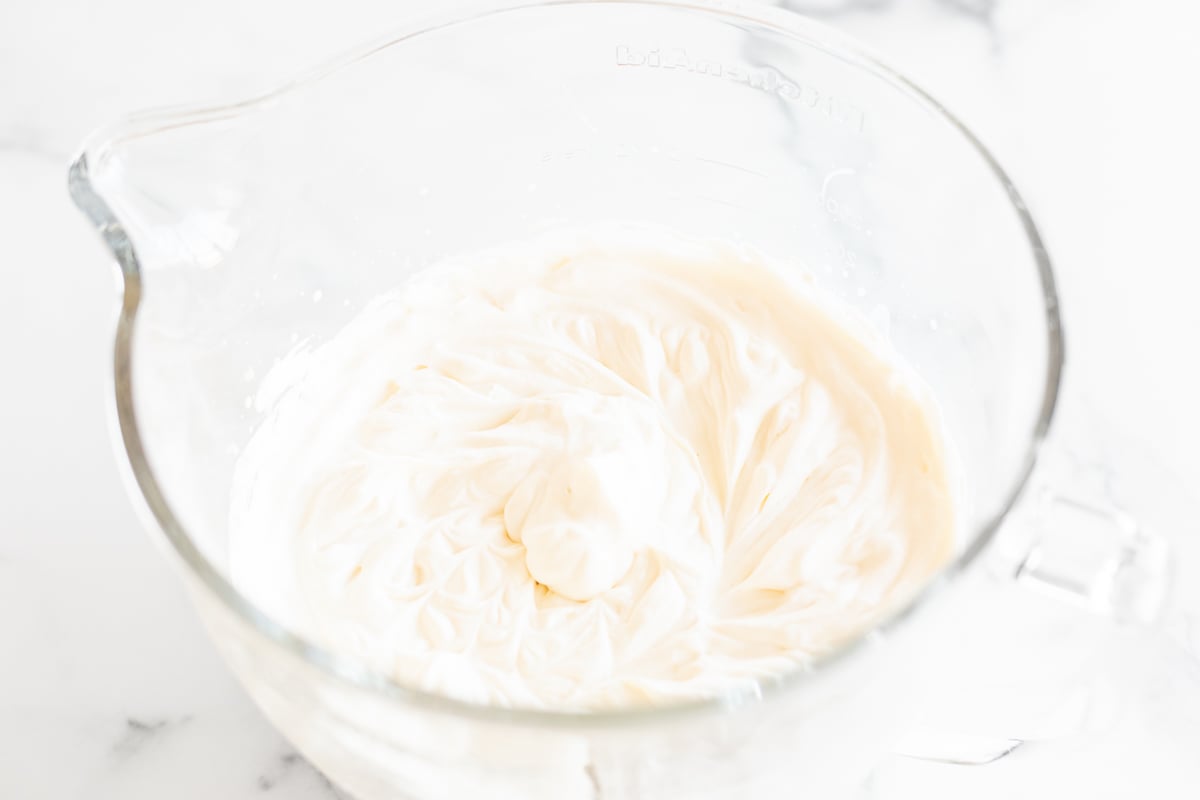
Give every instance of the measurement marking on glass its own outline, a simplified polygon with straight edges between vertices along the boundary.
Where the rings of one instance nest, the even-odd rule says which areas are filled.
[[[862,133],[865,127],[865,113],[859,108],[811,86],[785,78],[780,71],[770,67],[758,68],[722,62],[714,59],[689,56],[687,49],[678,47],[638,49],[626,44],[618,44],[616,48],[616,66],[676,70],[730,80],[810,109],[846,126],[856,133]]]

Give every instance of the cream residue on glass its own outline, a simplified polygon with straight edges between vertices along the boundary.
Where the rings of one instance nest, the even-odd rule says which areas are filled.
[[[289,386],[243,452],[234,479],[230,559],[235,584],[266,610],[332,651],[358,658],[402,683],[480,703],[560,709],[613,708],[711,696],[779,675],[838,647],[919,589],[953,554],[956,518],[944,433],[928,391],[884,341],[846,309],[767,260],[730,244],[697,242],[666,232],[597,231],[552,236],[438,264],[368,306],[338,334],[289,368]]]

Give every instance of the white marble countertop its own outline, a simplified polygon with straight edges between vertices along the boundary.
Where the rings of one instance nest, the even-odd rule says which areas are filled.
[[[239,97],[389,28],[399,13],[383,0],[343,0],[335,5],[219,0],[186,5],[139,0],[61,0],[0,5],[0,234],[7,285],[0,295],[0,693],[0,798],[238,800],[263,797],[320,800],[341,796],[268,726],[220,663],[193,616],[181,584],[138,525],[114,465],[106,404],[115,295],[107,254],[66,196],[66,163],[86,132],[107,120],[148,106]],[[863,39],[953,109],[993,148],[1021,187],[1046,236],[1061,283],[1071,359],[1058,435],[1067,445],[1070,467],[1189,547],[1200,534],[1195,510],[1199,484],[1200,265],[1192,236],[1200,213],[1200,115],[1192,98],[1200,66],[1200,5],[1169,0],[795,0],[794,4]],[[1200,628],[1196,625],[1167,704],[1192,710],[1123,724],[1124,735],[968,770],[903,762],[888,767],[885,796],[1008,797],[1121,797],[1138,787],[1158,797],[1195,797],[1200,719],[1195,716]],[[1191,759],[1178,742],[1192,734]]]

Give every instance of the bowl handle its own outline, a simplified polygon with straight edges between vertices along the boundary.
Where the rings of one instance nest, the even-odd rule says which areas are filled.
[[[959,605],[934,633],[955,652],[929,684],[939,687],[930,694],[941,707],[910,729],[895,750],[900,757],[959,766],[993,764],[1031,743],[1073,736],[1096,726],[1112,690],[1103,680],[1090,680],[1105,646],[1133,629],[1156,630],[1168,614],[1173,564],[1168,540],[1110,503],[1081,498],[1048,487],[1039,490],[1025,513],[1011,522],[977,574],[965,576]]]

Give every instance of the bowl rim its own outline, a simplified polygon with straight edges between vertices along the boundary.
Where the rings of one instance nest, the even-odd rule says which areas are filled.
[[[359,47],[267,93],[237,103],[193,109],[161,109],[134,115],[91,134],[69,168],[68,185],[72,199],[101,235],[116,260],[122,279],[121,305],[115,332],[113,374],[116,419],[131,476],[152,519],[188,572],[230,612],[256,634],[342,684],[421,709],[495,723],[543,727],[618,728],[673,721],[755,705],[798,688],[863,650],[880,635],[894,631],[977,558],[1025,491],[1050,427],[1060,390],[1065,354],[1057,288],[1048,252],[1021,195],[994,156],[964,124],[916,84],[882,62],[863,45],[825,25],[787,10],[763,4],[708,0],[486,0],[431,19],[410,22],[375,41]],[[983,521],[965,549],[880,622],[833,651],[750,689],[741,689],[709,698],[666,705],[584,711],[492,706],[470,702],[408,686],[357,661],[325,649],[276,621],[234,587],[230,580],[204,555],[171,508],[146,457],[133,399],[132,346],[142,287],[141,264],[122,223],[92,181],[91,158],[115,144],[173,128],[234,117],[312,83],[414,37],[499,14],[536,8],[621,5],[652,7],[704,13],[772,29],[867,72],[905,94],[949,126],[974,150],[1006,193],[1023,230],[1040,278],[1047,332],[1047,364],[1038,416],[1020,463],[997,510]]]

